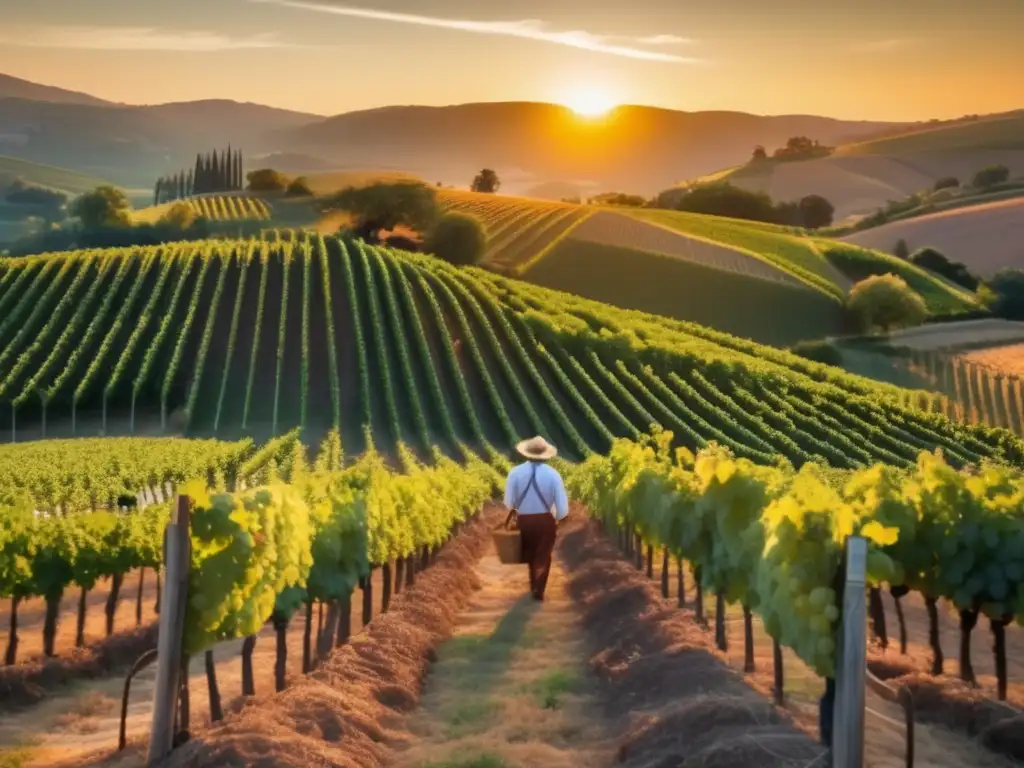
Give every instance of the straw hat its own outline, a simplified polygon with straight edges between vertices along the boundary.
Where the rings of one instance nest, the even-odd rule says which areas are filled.
[[[521,442],[516,445],[517,452],[525,458],[534,461],[546,461],[554,458],[557,454],[557,449],[540,436],[536,436],[532,438]]]

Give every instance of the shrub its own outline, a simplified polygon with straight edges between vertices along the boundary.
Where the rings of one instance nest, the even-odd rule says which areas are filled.
[[[800,225],[809,229],[816,229],[832,225],[835,207],[823,196],[811,194],[804,197],[799,201]]]
[[[76,198],[72,204],[71,211],[74,216],[78,217],[85,228],[115,227],[127,227],[131,225],[130,202],[123,191],[112,186],[105,185],[97,188]]]
[[[928,316],[925,303],[921,296],[912,290],[902,278],[892,274],[870,276],[855,284],[851,290],[847,300],[847,306],[858,319],[863,329],[869,332],[877,328],[884,332],[900,327],[918,325]]]
[[[676,209],[681,211],[768,222],[776,222],[777,212],[774,203],[766,193],[752,192],[735,186],[727,182],[698,185],[682,196],[676,204]]]
[[[974,176],[972,180],[972,186],[981,189],[985,189],[1008,181],[1009,177],[1009,169],[1004,165],[993,165],[980,169]]]
[[[422,248],[422,242],[406,236],[393,234],[387,237],[384,243],[388,247],[411,252],[420,252]]]
[[[979,278],[972,274],[963,263],[952,262],[940,252],[934,248],[926,247],[917,250],[911,255],[909,260],[916,265],[936,273],[969,290],[976,290],[980,282]]]
[[[453,264],[462,266],[478,264],[484,255],[487,239],[483,224],[475,217],[462,213],[452,212],[441,217],[431,231],[424,245],[425,250],[438,256]]]
[[[896,243],[893,249],[893,254],[899,258],[906,260],[910,257],[910,252],[909,247],[905,240],[901,238]]]
[[[471,191],[483,193],[496,193],[501,186],[501,182],[496,172],[492,169],[484,168],[476,175],[471,184]]]
[[[161,218],[161,222],[166,224],[171,227],[182,229],[188,229],[193,225],[197,217],[195,211],[187,202],[180,201],[171,205],[167,212]]]
[[[285,176],[276,170],[267,168],[251,171],[247,173],[248,189],[252,191],[280,191],[285,189],[287,185],[287,180]]]
[[[286,194],[289,196],[313,196],[313,191],[309,185],[308,180],[304,177],[296,177],[287,187]]]
[[[68,195],[61,191],[26,182],[20,178],[15,178],[7,188],[4,197],[8,203],[30,205],[59,209],[66,205],[68,201]]]
[[[1016,269],[1003,269],[996,273],[987,284],[995,296],[992,306],[992,310],[996,315],[1007,319],[1020,320],[1024,319],[1024,270]]]
[[[808,341],[800,342],[793,346],[790,351],[806,359],[837,367],[841,366],[843,361],[841,352],[831,342],[818,340],[820,341]]]
[[[956,177],[950,176],[939,178],[933,185],[933,191],[939,191],[945,189],[959,188],[960,184],[959,180]]]

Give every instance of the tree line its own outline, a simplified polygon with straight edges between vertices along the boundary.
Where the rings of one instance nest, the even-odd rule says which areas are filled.
[[[242,150],[232,150],[230,145],[218,155],[217,149],[205,154],[197,154],[194,168],[180,171],[174,174],[157,179],[154,190],[154,205],[206,193],[223,193],[242,190],[244,186],[243,159]]]

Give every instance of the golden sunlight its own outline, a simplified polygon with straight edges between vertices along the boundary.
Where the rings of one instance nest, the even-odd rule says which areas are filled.
[[[574,111],[579,116],[592,118],[602,116],[618,106],[616,101],[611,94],[597,87],[578,87],[573,89],[561,99],[563,104]]]

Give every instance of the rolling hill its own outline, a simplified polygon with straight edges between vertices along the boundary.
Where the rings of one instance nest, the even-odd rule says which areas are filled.
[[[230,142],[245,149],[248,156],[274,156],[299,170],[373,168],[408,172],[448,184],[465,185],[482,166],[498,167],[509,191],[524,191],[552,181],[572,188],[582,179],[584,188],[600,191],[619,190],[651,194],[675,181],[743,161],[755,144],[777,144],[796,134],[807,134],[831,142],[866,138],[907,124],[851,121],[812,116],[759,116],[736,112],[683,112],[643,107],[621,107],[601,121],[581,121],[564,107],[533,103],[481,103],[439,107],[399,106],[353,112],[327,117],[223,100],[157,105],[113,105],[98,99],[59,99],[44,86],[23,83],[0,97],[0,152],[107,176],[126,186],[148,186],[154,178],[190,162],[196,152]]]
[[[55,103],[100,106],[112,106],[113,103],[88,94],[47,85],[40,84],[0,73],[0,99],[15,98]]]
[[[875,249],[890,251],[898,240],[903,239],[912,251],[927,246],[934,247],[952,260],[961,262],[981,277],[990,277],[1001,268],[1024,268],[1024,199],[1017,198],[952,209],[893,222],[844,237],[844,241]]]
[[[835,205],[837,221],[851,215],[871,213],[891,200],[898,200],[932,186],[940,177],[953,176],[966,183],[980,167],[997,164],[1005,164],[1014,176],[1024,175],[1024,113],[1012,113],[918,131],[904,132],[899,135],[843,144],[829,157],[800,161],[769,160],[735,167],[702,177],[701,181],[722,180],[753,191],[767,192],[775,200],[794,200],[808,194],[821,194]]]
[[[93,189],[97,186],[111,183],[104,179],[68,169],[26,161],[11,157],[0,156],[0,192],[13,181],[19,178],[30,183],[62,191],[73,196]]]
[[[358,454],[371,438],[378,449],[392,454],[401,440],[422,453],[435,447],[458,456],[462,446],[506,450],[521,437],[543,432],[571,458],[606,448],[615,435],[636,435],[655,422],[675,431],[679,444],[697,447],[712,439],[756,460],[781,452],[799,465],[818,456],[836,466],[855,466],[879,459],[907,467],[921,450],[941,445],[955,464],[997,455],[1016,459],[1023,448],[1004,433],[959,426],[923,409],[936,407],[928,396],[892,388],[703,327],[617,308],[473,269],[459,270],[435,258],[285,231],[265,241],[215,241],[7,260],[0,279],[0,434],[21,440],[36,436],[178,432],[222,436],[281,434],[300,425],[311,442],[333,427],[340,427],[346,453]]]

